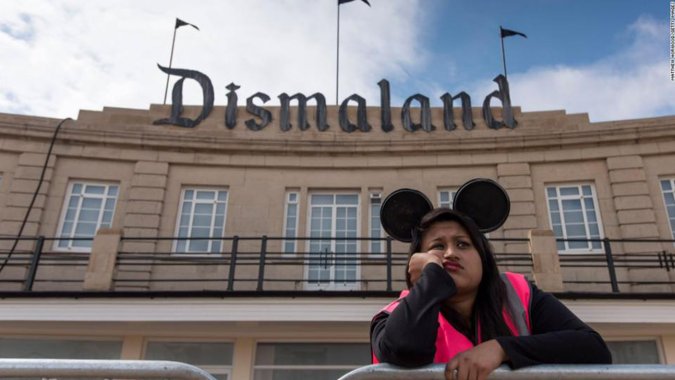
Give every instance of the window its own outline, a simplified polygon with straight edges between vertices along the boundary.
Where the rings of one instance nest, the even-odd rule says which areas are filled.
[[[665,204],[670,226],[673,239],[675,239],[675,179],[666,179],[661,181],[661,188],[663,193],[664,199]]]
[[[292,254],[296,252],[297,242],[294,238],[297,236],[298,216],[298,206],[299,194],[296,192],[288,192],[286,195],[285,218],[284,227],[284,237],[291,238],[294,239],[284,240],[284,253]]]
[[[443,207],[450,208],[452,209],[454,197],[456,192],[455,190],[445,189],[439,189],[438,194],[438,207]]]
[[[316,193],[310,195],[310,237],[308,254],[309,258],[309,264],[307,270],[307,277],[310,287],[333,287],[340,286],[353,288],[356,284],[357,272],[357,233],[358,209],[359,197],[357,193],[341,194],[326,194]]]
[[[122,345],[121,341],[90,340],[60,339],[21,338],[0,338],[0,358],[22,358],[39,359],[43,358],[56,359],[119,359],[121,353]]]
[[[181,202],[177,237],[182,238],[188,238],[176,242],[174,251],[184,253],[217,253],[221,251],[222,240],[209,238],[223,238],[228,193],[226,190],[216,189],[191,189],[184,189]]]
[[[636,341],[606,341],[607,345],[611,353],[613,364],[661,364],[657,342],[654,340]]]
[[[98,183],[74,182],[69,185],[68,193],[61,218],[58,237],[63,238],[93,238],[99,228],[107,228],[111,226],[118,193],[118,185]],[[56,249],[68,249],[85,252],[91,250],[92,240],[56,240]]]
[[[332,380],[337,379],[348,372],[359,367],[370,364],[371,353],[369,345],[365,343],[259,343],[257,347],[254,371],[254,380],[264,380],[273,379],[277,380],[320,379]]]
[[[370,237],[377,239],[382,238],[382,228],[380,220],[381,197],[381,193],[370,193],[370,214],[369,223]],[[384,244],[383,240],[370,240],[370,253],[377,254],[383,253],[384,249]]]
[[[550,221],[554,232],[559,239],[581,239],[581,241],[557,241],[557,249],[562,252],[601,252],[601,241],[583,241],[587,239],[600,239],[602,234],[597,209],[597,203],[592,185],[588,184],[570,185],[550,186],[546,188]]]
[[[211,373],[215,378],[223,380],[228,380],[230,377],[233,359],[233,344],[226,342],[175,342],[153,341],[147,344],[144,357],[147,360],[165,360],[182,362],[197,366]]]

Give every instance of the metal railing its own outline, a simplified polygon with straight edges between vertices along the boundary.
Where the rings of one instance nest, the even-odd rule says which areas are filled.
[[[197,367],[184,363],[172,361],[117,360],[85,360],[63,359],[0,359],[0,378],[27,378],[31,377],[50,378],[74,378],[137,379],[160,379],[215,380],[215,378],[207,372]]]
[[[313,291],[362,293],[367,292],[395,292],[405,287],[404,276],[407,254],[389,238],[321,238],[247,237],[233,236],[209,239],[165,237],[122,237],[117,255],[111,292],[131,291],[188,292],[284,292],[305,293]],[[671,292],[675,282],[670,273],[675,267],[675,240],[637,239],[598,239],[594,240],[558,239],[559,242],[582,241],[602,247],[594,252],[580,253],[560,252],[559,259],[566,291],[622,292],[631,291],[659,293]],[[41,237],[20,237],[19,249],[15,250],[0,276],[0,292],[62,291],[82,291],[90,254],[55,250],[53,242],[66,239]],[[528,239],[492,239],[500,269],[531,275],[533,266],[531,253],[527,252]],[[175,252],[176,241],[206,241],[219,243],[216,252]],[[284,242],[294,241],[295,252],[283,252]],[[368,252],[370,245],[375,240],[382,249],[379,253]],[[349,251],[334,253],[336,245],[349,246]],[[309,250],[312,245],[331,248],[316,252]],[[7,258],[8,252],[0,247],[0,262]],[[0,237],[0,243],[12,241],[14,237]]]
[[[660,380],[675,379],[675,366],[667,365],[539,365],[511,371],[507,366],[502,366],[487,377],[491,380],[623,380]],[[441,364],[431,365],[415,369],[405,369],[385,364],[378,364],[359,368],[344,375],[338,380],[444,380],[445,365]]]

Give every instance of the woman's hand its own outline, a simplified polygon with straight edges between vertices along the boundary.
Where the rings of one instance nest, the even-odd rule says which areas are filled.
[[[413,254],[410,259],[408,266],[408,270],[412,284],[415,284],[420,277],[423,269],[428,264],[435,264],[441,267],[443,266],[442,261],[442,251],[436,250],[432,250],[428,252],[421,252]]]
[[[499,343],[493,339],[478,345],[469,350],[459,353],[446,365],[445,376],[445,380],[485,380],[487,376],[508,359],[506,354]]]

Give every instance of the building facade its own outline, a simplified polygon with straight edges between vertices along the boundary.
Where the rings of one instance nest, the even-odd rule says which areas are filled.
[[[494,179],[506,189],[511,201],[511,215],[501,228],[489,234],[502,269],[524,273],[540,287],[553,293],[610,342],[617,361],[675,363],[675,278],[670,270],[675,266],[675,117],[591,123],[586,115],[557,111],[524,113],[514,107],[515,128],[489,128],[478,109],[473,109],[473,127],[458,110],[451,130],[444,108],[430,108],[426,126],[424,110],[410,109],[415,131],[405,129],[406,118],[392,117],[390,132],[383,130],[381,108],[326,108],[326,127],[318,128],[317,107],[307,107],[307,129],[298,108],[269,107],[269,125],[259,129],[261,118],[240,106],[234,125],[226,107],[216,107],[194,128],[152,124],[172,113],[169,106],[152,105],[148,110],[105,108],[101,111],[81,111],[77,120],[65,121],[55,135],[58,119],[0,114],[0,357],[144,358],[178,360],[196,364],[225,379],[334,378],[369,361],[369,319],[404,287],[405,245],[387,238],[379,223],[379,208],[386,195],[404,186],[422,191],[438,206],[451,206],[454,192],[466,181],[479,177]],[[184,117],[198,117],[200,107],[185,107]],[[501,108],[492,110],[497,121],[503,117]],[[398,116],[403,110],[393,107],[390,114]]]

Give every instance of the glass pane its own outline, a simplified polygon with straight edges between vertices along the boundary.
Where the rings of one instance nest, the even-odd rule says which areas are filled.
[[[297,211],[297,204],[289,204],[287,210],[288,215],[289,217],[293,217],[296,215]]]
[[[443,203],[449,203],[449,194],[447,191],[443,191],[441,192],[440,193],[440,202]]]
[[[584,198],[584,205],[586,208],[586,210],[593,210],[595,209],[594,202],[592,198]]]
[[[79,222],[86,222],[97,223],[98,221],[99,214],[99,210],[92,210],[82,209],[79,215]]]
[[[370,364],[370,348],[368,344],[364,343],[260,343],[258,346],[255,360],[257,365],[363,365]]]
[[[76,209],[74,208],[68,208],[65,218],[66,221],[74,221],[76,213]]]
[[[68,208],[77,208],[79,201],[79,197],[77,196],[71,196],[68,206]]]
[[[576,199],[571,199],[573,200],[563,200],[562,203],[562,207],[563,211],[580,210],[582,209],[580,200]]]
[[[232,365],[233,347],[232,343],[210,342],[199,342],[195,343],[187,342],[149,342],[146,349],[145,359],[150,360],[166,360],[183,362],[195,365]]]
[[[198,238],[206,237],[210,237],[210,228],[197,227],[193,227],[191,233],[191,237]]]
[[[311,198],[311,204],[314,205],[332,205],[333,203],[333,195],[321,194],[313,194]]]
[[[297,202],[297,193],[290,193],[289,192],[288,197],[289,202]]]
[[[102,224],[110,224],[111,222],[113,213],[109,211],[105,211],[103,214],[102,220]]]
[[[218,196],[217,196],[218,201],[225,202],[227,201],[227,197],[228,193],[227,191],[218,191]]]
[[[591,196],[592,194],[591,190],[591,186],[589,185],[583,185],[582,188],[582,194],[585,196]]]
[[[196,214],[211,215],[213,211],[214,205],[210,203],[196,203],[194,209],[194,213]]]
[[[587,215],[587,221],[590,223],[596,223],[597,221],[596,213],[593,211],[591,211],[586,213]]]
[[[358,203],[358,195],[354,194],[338,194],[340,195],[336,195],[336,204],[343,205],[357,205]]]
[[[665,193],[664,196],[666,204],[671,205],[671,204],[675,204],[675,198],[673,193]]]
[[[189,243],[189,251],[192,252],[208,252],[209,248],[208,247],[209,240],[190,240]]]
[[[185,193],[184,199],[189,200],[193,200],[194,198],[194,190],[186,190]]]
[[[195,215],[195,216],[193,220],[193,227],[199,226],[204,227],[210,227],[211,225],[211,219],[212,219],[210,215]]]
[[[82,208],[89,209],[100,210],[101,208],[102,203],[102,199],[96,198],[84,198],[81,205]]]
[[[597,224],[595,223],[591,224],[589,224],[589,233],[591,238],[599,238],[599,229]]]
[[[72,232],[73,224],[72,222],[65,222],[63,225],[61,233],[61,236],[70,236]]]
[[[0,357],[5,358],[41,358],[64,359],[119,359],[122,345],[122,341],[97,341],[75,340],[51,339],[30,339],[8,338],[0,338]]]
[[[569,249],[588,249],[589,244],[585,241],[572,241],[568,242]]]
[[[215,222],[214,226],[216,229],[220,229],[222,232],[222,228],[224,224],[224,215],[219,215],[215,217]],[[218,236],[220,236],[219,234]]]
[[[97,228],[96,223],[78,223],[75,229],[74,237],[93,237],[95,234]]]
[[[584,219],[583,218],[583,213],[580,211],[566,211],[565,213],[564,211],[565,224],[568,225],[572,223],[583,223]]]
[[[575,224],[571,225],[567,225],[566,231],[569,238],[586,238],[586,229],[584,225],[582,224]]]
[[[667,191],[673,190],[672,189],[672,185],[670,180],[662,180],[661,182],[661,186],[662,190]]]
[[[675,218],[675,204],[671,205],[670,204],[667,208],[667,211],[670,218]]]
[[[549,200],[548,205],[549,203],[549,210],[553,212],[554,211],[559,211],[559,208],[557,200]]]
[[[85,188],[85,194],[105,194],[105,186],[95,185],[87,185]]]
[[[660,364],[656,341],[606,341],[607,345],[612,355],[613,364]]]
[[[106,210],[111,211],[114,209],[115,205],[115,199],[112,199],[110,198],[106,200],[104,208]]]
[[[75,194],[81,194],[82,190],[82,184],[74,184],[73,186],[72,193]]]
[[[108,189],[108,195],[114,197],[116,197],[118,192],[118,186],[110,186]]]
[[[203,200],[213,200],[217,197],[215,197],[215,192],[213,191],[208,191],[200,190],[196,192],[196,199]]]
[[[548,187],[547,190],[547,197],[548,195],[549,199],[554,198],[556,198],[557,194],[556,189],[555,187]]]
[[[351,369],[273,369],[256,369],[254,373],[254,380],[297,380],[301,379],[312,380],[333,380],[338,379],[353,369],[358,368],[356,366]]]
[[[560,195],[562,196],[566,196],[579,195],[579,191],[578,187],[574,186],[575,187],[560,187]]]

